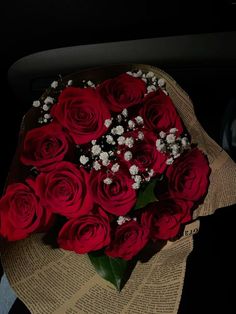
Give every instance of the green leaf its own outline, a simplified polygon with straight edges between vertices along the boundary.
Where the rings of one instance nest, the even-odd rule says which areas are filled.
[[[128,278],[128,272],[131,264],[127,261],[119,258],[112,258],[104,254],[105,253],[102,254],[98,252],[87,253],[91,262],[95,268],[95,269],[100,276],[106,280],[110,282],[116,287],[118,291],[121,291],[122,287],[124,283]]]
[[[134,208],[134,210],[136,210],[144,207],[148,204],[150,203],[158,200],[155,195],[154,193],[154,189],[158,181],[159,183],[162,179],[162,177],[157,177],[149,182],[143,190],[139,190],[139,192],[136,204]]]

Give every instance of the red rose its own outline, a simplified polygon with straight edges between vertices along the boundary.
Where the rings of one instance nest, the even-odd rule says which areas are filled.
[[[103,135],[107,130],[104,124],[105,120],[110,118],[110,114],[108,110],[102,101],[98,93],[95,89],[91,88],[86,88],[68,87],[62,91],[58,99],[58,102],[52,107],[51,112],[52,116],[65,128],[73,139],[76,144],[84,144],[96,139]]]
[[[122,258],[126,260],[130,260],[142,250],[147,243],[149,239],[149,231],[146,227],[142,226],[135,220],[130,220],[117,227],[115,231],[114,238],[111,243],[109,247],[106,249],[105,253],[109,256],[116,258]]]
[[[58,243],[61,248],[68,250],[74,251],[77,253],[82,254],[98,250],[106,246],[110,243],[110,225],[108,217],[106,213],[102,209],[98,209],[97,213],[90,213],[86,215],[80,216],[76,219],[69,220],[65,224],[60,231],[58,238]]]
[[[191,220],[192,216],[191,214],[191,210],[193,206],[193,202],[181,200],[168,199],[164,201],[155,202],[148,205],[146,210],[142,212],[141,220],[141,224],[147,227],[150,231],[150,237],[155,240],[159,239],[164,240],[168,240],[175,237],[178,233],[180,229],[181,224],[185,223]]]
[[[123,215],[127,214],[136,203],[136,192],[132,187],[133,181],[129,175],[122,169],[114,174],[111,178],[113,183],[107,184],[103,182],[107,177],[106,173],[102,171],[96,171],[94,170],[91,174],[91,182],[90,180],[92,194],[96,203],[100,205],[106,211],[117,216]]]
[[[61,161],[64,157],[68,151],[69,147],[68,137],[64,131],[63,133],[61,126],[53,122],[49,124],[38,128],[30,130],[26,135],[23,145],[23,150],[20,157],[22,163],[26,165],[34,166],[41,170],[49,170],[54,167],[55,162]]]
[[[183,126],[180,118],[170,97],[165,94],[160,88],[156,92],[152,92],[147,95],[144,100],[143,105],[138,113],[143,117],[145,126],[151,130],[158,132],[162,131],[167,132],[172,128],[177,128],[178,130],[177,135],[180,135],[183,131]]]
[[[53,217],[49,211],[45,211],[39,202],[39,200],[32,190],[29,187],[22,183],[16,183],[8,186],[5,194],[0,201],[0,211],[1,229],[0,233],[10,241],[19,240],[25,238],[32,233],[37,231],[41,231],[47,228]]]
[[[41,173],[36,177],[35,181],[30,181],[36,193],[40,198],[41,204],[50,211],[64,216],[68,218],[75,218],[83,213],[87,213],[92,207],[93,203],[89,189],[88,183],[89,179],[89,175],[83,168],[79,169],[75,165],[69,162],[63,161],[56,164],[53,169],[48,173]]]
[[[143,173],[147,173],[147,169],[154,170],[154,173],[163,173],[167,167],[166,163],[167,157],[166,155],[157,151],[156,147],[156,143],[157,137],[153,132],[149,131],[142,131],[145,139],[141,140],[135,141],[132,148],[128,148],[122,144],[119,148],[122,154],[116,155],[129,165],[127,166],[135,165],[139,168],[139,172]],[[132,158],[126,162],[125,157],[125,152],[129,150],[132,154]],[[126,137],[131,137],[137,140],[137,135],[135,132],[131,132],[124,135]]]
[[[168,167],[166,174],[168,182],[168,194],[173,198],[183,199],[188,200],[195,202],[200,200],[206,193],[209,185],[209,180],[210,170],[207,157],[197,148],[195,148],[181,155],[181,157],[176,159],[174,163]],[[167,197],[164,193],[160,198]]]
[[[102,97],[110,110],[116,112],[120,112],[124,109],[134,105],[139,104],[142,100],[146,91],[146,84],[139,78],[132,77],[132,76],[125,73],[118,76],[112,79],[104,81],[99,87],[98,91],[99,90]]]

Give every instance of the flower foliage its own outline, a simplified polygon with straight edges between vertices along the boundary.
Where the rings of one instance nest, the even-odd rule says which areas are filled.
[[[72,82],[54,81],[51,86],[53,93],[33,103],[39,113],[38,125],[26,132],[19,160],[26,168],[26,179],[8,185],[0,201],[0,236],[10,241],[20,240],[36,232],[46,232],[56,224],[58,216],[63,221],[57,233],[57,243],[60,248],[73,251],[79,254],[89,253],[94,264],[94,255],[102,257],[105,269],[107,260],[103,259],[130,261],[138,258],[150,244],[174,239],[180,235],[182,225],[192,220],[192,212],[203,200],[208,190],[210,169],[206,155],[193,144],[186,128],[165,88],[165,80],[157,78],[153,72],[144,73],[139,70],[121,74],[101,82],[84,81],[83,87],[74,86]]]

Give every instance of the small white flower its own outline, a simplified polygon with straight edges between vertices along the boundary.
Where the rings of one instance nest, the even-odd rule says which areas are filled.
[[[48,122],[46,117],[45,119],[44,117],[43,122],[46,123]]]
[[[132,184],[132,188],[135,189],[139,189],[140,187],[140,183],[136,182]]]
[[[107,152],[102,152],[101,154],[100,152],[99,158],[103,161],[108,160],[109,155],[108,154]]]
[[[157,145],[157,150],[160,152],[165,152],[166,150],[166,145],[164,143],[160,144],[158,147]]]
[[[174,144],[171,146],[172,152],[175,156],[177,153],[179,153],[180,149],[180,146],[178,144]]]
[[[130,148],[132,148],[134,143],[134,139],[131,137],[129,137],[125,139],[125,145],[129,147]]]
[[[112,179],[111,178],[107,178],[103,180],[104,183],[108,185],[110,185],[112,183]]]
[[[156,91],[156,87],[153,85],[151,85],[147,87],[147,91],[148,93]]]
[[[119,216],[117,220],[117,224],[120,225],[121,225],[125,222],[125,218],[123,216]]]
[[[124,145],[125,143],[125,137],[124,136],[120,136],[120,138],[119,136],[117,140],[118,144],[119,145]]]
[[[46,113],[45,115],[44,113],[44,118],[46,119],[50,119],[51,117],[51,115]]]
[[[40,106],[40,101],[38,100],[34,101],[33,102],[33,107],[35,107],[35,108]]]
[[[70,79],[67,83],[68,86],[71,86],[73,83],[72,79],[71,81]]]
[[[156,76],[153,76],[152,78],[152,82],[155,82],[156,80]]]
[[[138,70],[137,75],[138,77],[142,76],[142,71],[140,70]]]
[[[123,109],[122,114],[125,118],[126,117],[128,116],[128,111],[125,107],[125,109]]]
[[[133,175],[139,174],[138,173],[139,168],[136,166],[136,165],[132,165],[129,169],[130,174]]]
[[[110,125],[111,125],[112,121],[111,119],[106,119],[104,122],[104,124],[108,129]]]
[[[45,98],[44,103],[47,104],[53,104],[54,100],[52,97],[49,96]]]
[[[136,116],[135,119],[136,121],[139,125],[143,124],[143,118],[140,116]]]
[[[161,138],[165,138],[166,137],[166,133],[163,131],[159,132],[160,139]]]
[[[172,150],[174,150],[178,151],[180,148],[179,144],[176,143],[171,146]]]
[[[112,151],[110,151],[108,152],[109,156],[113,156],[114,154],[114,152]]]
[[[46,104],[44,104],[42,108],[44,111],[48,111],[49,110],[49,106]]]
[[[144,133],[140,131],[138,133],[138,138],[139,140],[143,140],[144,138]]]
[[[87,85],[91,87],[95,85],[94,84],[93,82],[89,80],[88,82],[87,80]]]
[[[166,137],[166,139],[167,143],[171,144],[175,142],[176,138],[176,136],[175,135],[171,133],[172,134],[168,134]]]
[[[155,74],[151,71],[149,71],[146,75],[147,78],[152,78],[154,75]]]
[[[117,220],[117,224],[120,225],[121,225],[127,221],[130,221],[131,219],[131,218],[123,216],[119,216]]]
[[[135,123],[131,120],[129,120],[128,123],[129,128],[131,129],[135,128]]]
[[[138,183],[141,183],[142,179],[143,178],[139,175],[135,175],[134,177],[134,181]]]
[[[58,83],[57,81],[56,81],[54,81],[51,83],[51,87],[55,89],[56,87],[57,89]]]
[[[161,77],[158,81],[158,86],[162,88],[163,87],[166,85],[166,81],[162,78]]]
[[[122,153],[121,152],[119,149],[117,152],[118,155]]]
[[[171,128],[169,132],[174,134],[178,132],[178,129],[176,128]]]
[[[163,142],[162,139],[157,139],[156,142],[156,147],[158,151],[162,152],[166,150],[166,146]]]
[[[124,133],[124,129],[123,126],[119,125],[116,127],[116,134],[118,135],[122,135]]]
[[[111,129],[111,133],[114,135],[118,134],[115,132],[117,132],[116,127],[115,127]]]
[[[122,121],[122,117],[119,113],[116,118],[117,118],[118,123],[120,123]]]
[[[166,161],[166,164],[169,165],[171,165],[174,161],[175,160],[171,157],[172,158],[168,158]]]
[[[101,152],[101,147],[98,145],[93,145],[91,149],[92,154],[95,156],[100,154]]]
[[[132,159],[132,152],[130,151],[126,151],[124,154],[124,158],[127,162],[128,161]]]
[[[89,158],[84,155],[81,155],[80,158],[80,163],[84,165],[89,161]]]
[[[91,142],[93,146],[94,145],[96,144],[96,140],[92,140]]]
[[[112,166],[111,171],[113,172],[117,172],[119,170],[120,166],[118,163],[116,163]]]
[[[108,144],[112,144],[113,142],[113,137],[110,135],[106,135],[106,141]]]
[[[97,161],[96,160],[93,164],[93,168],[97,171],[101,169],[101,166],[99,162]]]
[[[102,160],[102,165],[104,166],[108,166],[110,164],[110,160],[109,159],[106,159]]]

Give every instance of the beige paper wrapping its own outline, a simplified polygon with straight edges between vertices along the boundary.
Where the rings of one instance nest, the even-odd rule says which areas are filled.
[[[174,242],[168,242],[166,246],[147,263],[138,263],[125,286],[121,292],[117,292],[113,286],[96,274],[86,255],[81,255],[58,249],[52,249],[41,241],[42,234],[32,235],[30,238],[7,245],[2,256],[3,266],[10,283],[20,299],[24,302],[33,314],[64,313],[68,314],[81,313],[108,313],[115,314],[134,313],[177,314],[182,292],[187,258],[193,248],[193,234],[199,231],[199,219],[186,226],[182,237]],[[208,193],[203,204],[194,211],[194,218],[212,214],[218,208],[225,207],[236,203],[236,168],[235,164],[221,147],[216,144],[205,132],[195,116],[193,105],[189,97],[175,81],[165,72],[157,68],[146,65],[115,65],[76,73],[64,78],[79,83],[83,79],[95,81],[106,79],[128,70],[139,69],[145,72],[152,71],[157,77],[166,79],[166,88],[186,126],[192,136],[192,141],[198,143],[199,148],[207,154],[212,171],[210,177],[210,184]],[[23,171],[17,160],[17,151],[9,176],[9,181],[16,177],[20,177]],[[34,122],[34,115],[31,110],[23,120],[21,136]]]

